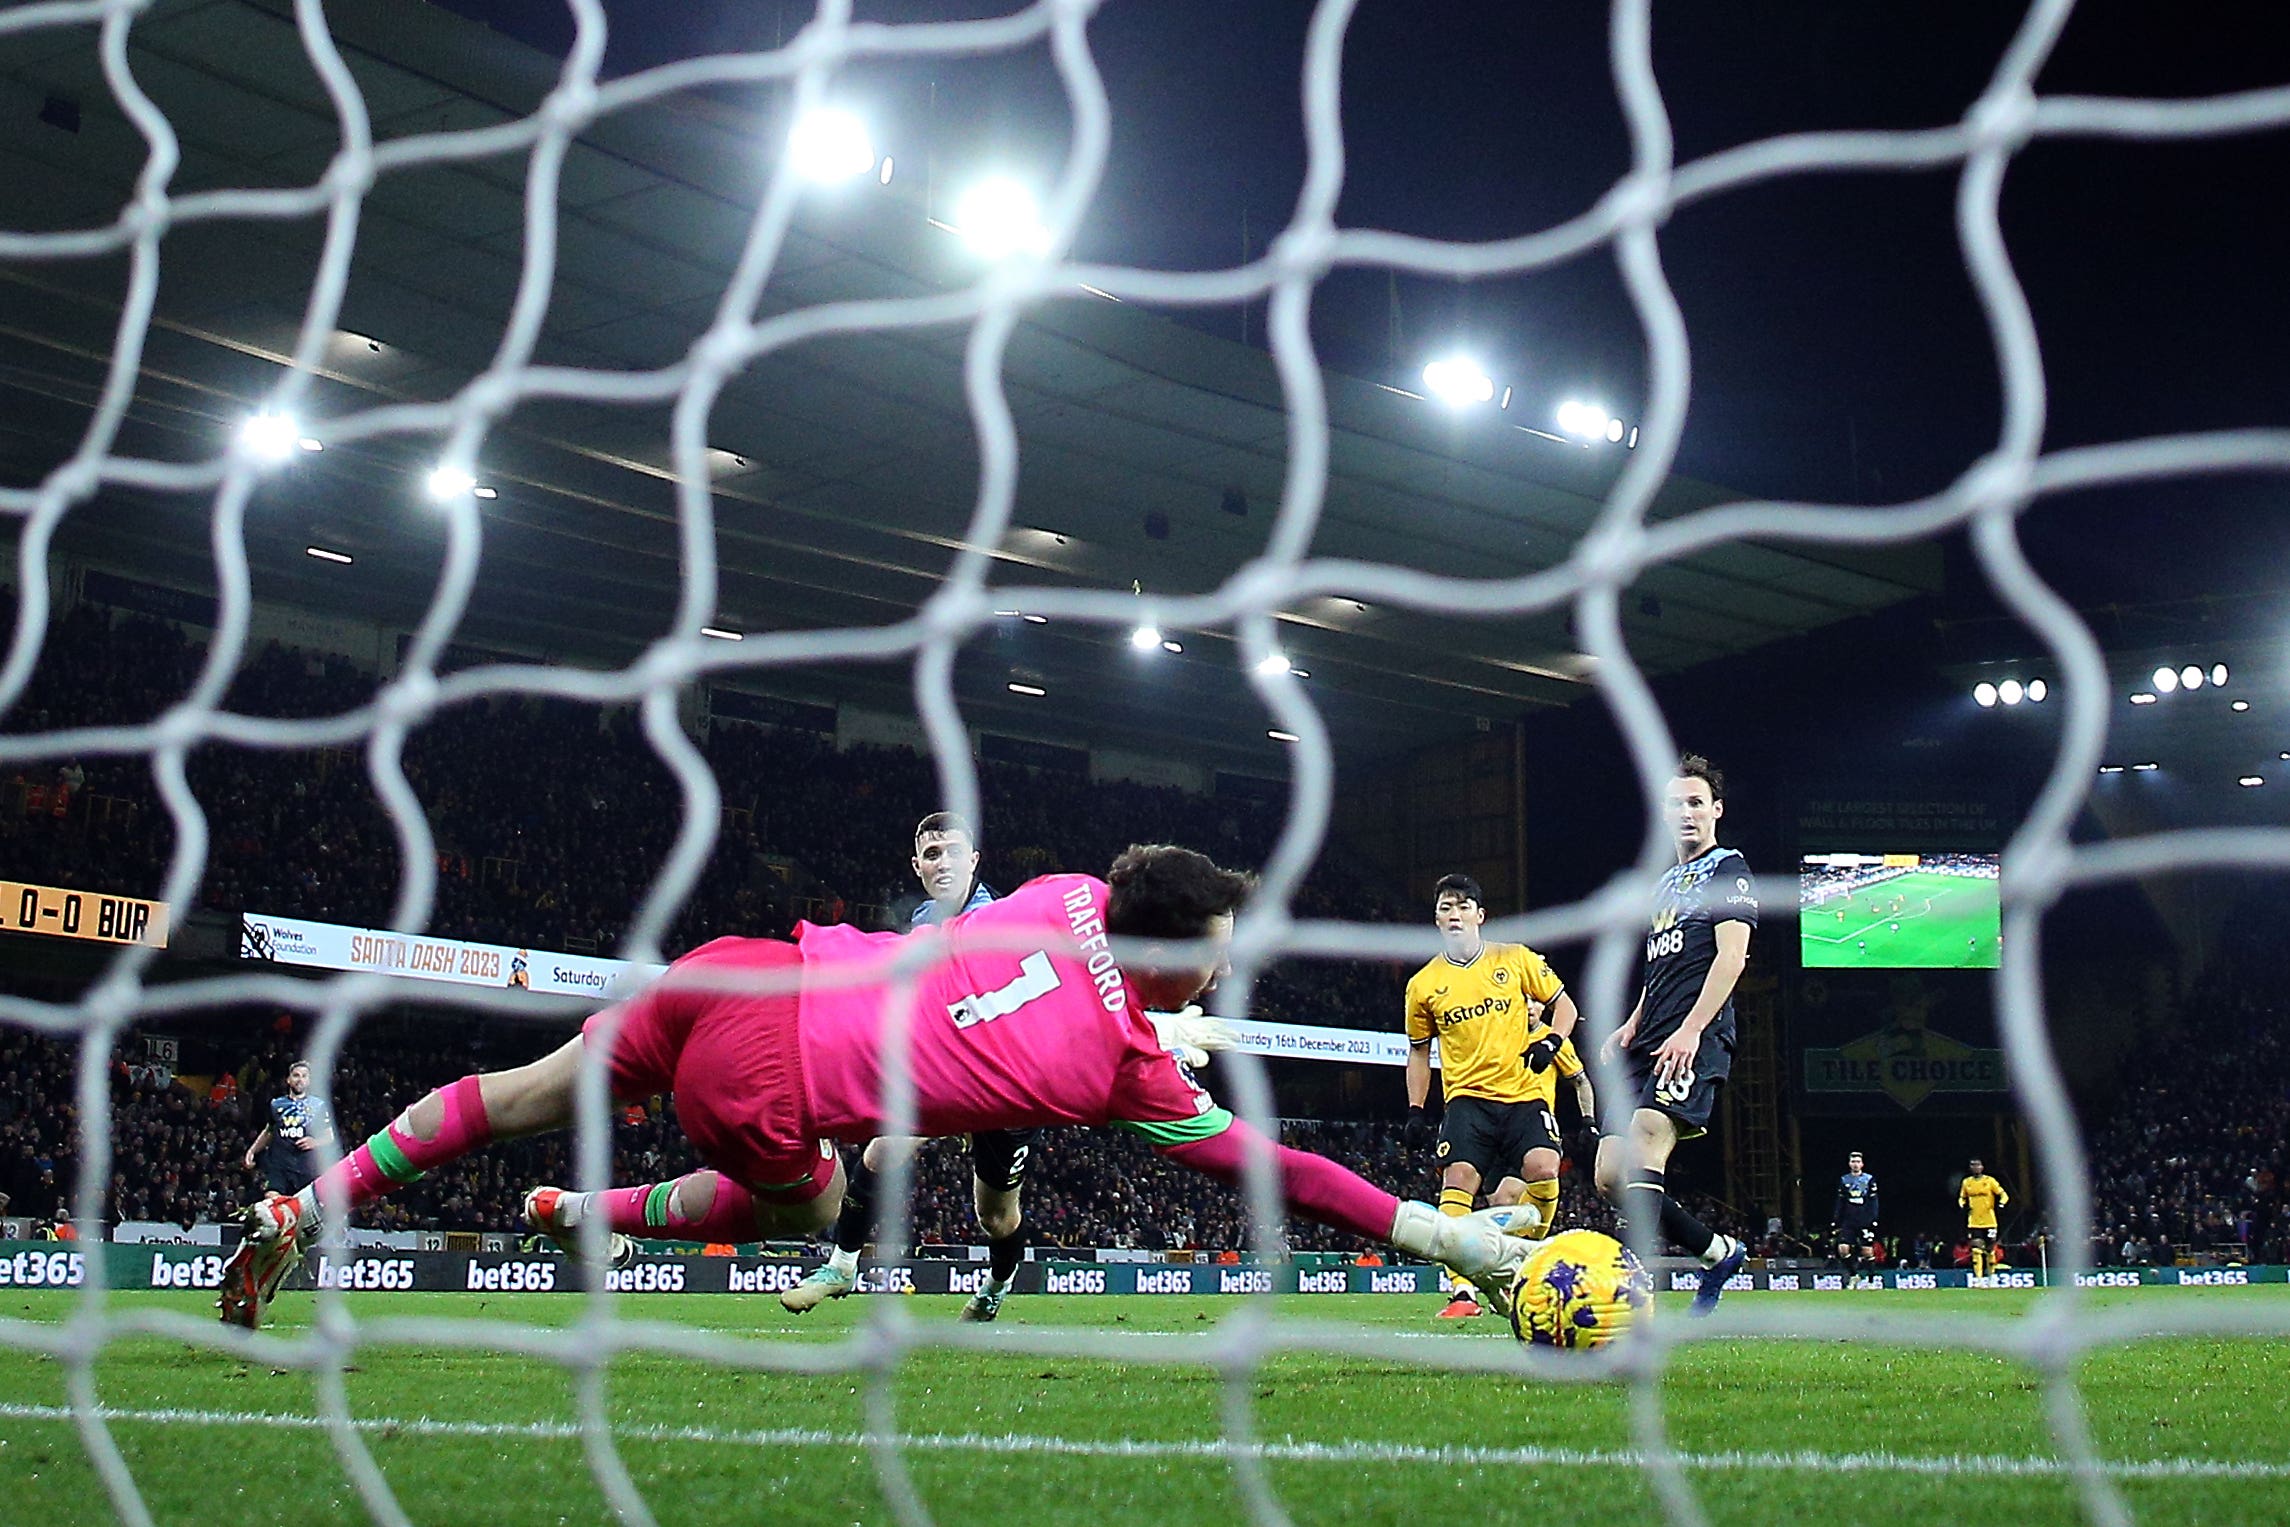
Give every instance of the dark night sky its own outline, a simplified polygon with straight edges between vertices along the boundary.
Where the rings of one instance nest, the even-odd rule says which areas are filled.
[[[1663,254],[1693,335],[1696,384],[1681,469],[1748,493],[1881,502],[1938,489],[1994,441],[2000,404],[1989,340],[1955,247],[1953,173],[1794,177],[1684,209],[1664,232]],[[2166,146],[2081,142],[2037,145],[2017,160],[2004,193],[2005,228],[2047,348],[2053,446],[2180,429],[2283,423],[2289,414],[2290,143],[2279,133]],[[1546,226],[1589,206],[1627,165],[1627,142],[1607,70],[1605,6],[1364,2],[1349,31],[1344,82],[1349,162],[1340,220],[1450,238],[1494,238]],[[1090,29],[1116,112],[1113,160],[1079,247],[1083,256],[1178,268],[1229,264],[1288,219],[1304,170],[1297,86],[1309,5],[1295,0],[1112,0]],[[1683,161],[1763,136],[1807,129],[1928,126],[1955,120],[1980,90],[2020,20],[2021,6],[1951,0],[1657,5],[1655,58]],[[1324,362],[1352,374],[1404,384],[1444,345],[1461,340],[1545,413],[1565,395],[1594,393],[1628,417],[1642,397],[1643,345],[1609,257],[1600,251],[1554,271],[1469,285],[1403,278],[1396,354],[1384,272],[1340,272],[1322,286],[1314,326]],[[2079,603],[2281,586],[2290,537],[2279,481],[2259,478],[2061,499],[2029,516],[2030,550]],[[2290,23],[2274,7],[2164,8],[2115,1],[2082,5],[2038,83],[2043,92],[2187,96],[2290,82]],[[911,164],[924,140],[945,178],[969,163],[1013,162],[1049,172],[1063,147],[1065,112],[1044,48],[1010,58],[862,67],[849,85],[879,116],[878,139]],[[810,14],[800,4],[609,0],[612,73],[716,48],[770,45]],[[542,0],[449,0],[455,10],[558,50],[571,33],[562,7]],[[864,19],[912,20],[995,13],[1004,7],[953,0],[887,0],[858,7]],[[1184,319],[1238,337],[1241,317],[1228,310]]]

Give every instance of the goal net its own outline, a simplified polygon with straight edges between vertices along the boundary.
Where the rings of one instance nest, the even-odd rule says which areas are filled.
[[[18,606],[0,678],[0,712],[16,707],[53,651],[49,551],[68,518],[108,491],[197,495],[216,569],[215,637],[187,689],[153,721],[0,734],[0,769],[100,758],[145,759],[173,824],[161,902],[188,907],[208,867],[212,833],[185,771],[199,748],[355,749],[396,836],[395,929],[420,932],[437,908],[439,847],[403,764],[408,747],[455,705],[513,695],[632,707],[678,795],[675,835],[618,954],[657,963],[717,841],[724,801],[678,710],[695,680],[824,665],[906,663],[946,807],[976,817],[981,788],[955,685],[955,654],[1010,608],[1126,632],[1141,609],[1132,589],[1031,585],[992,556],[1011,533],[1022,458],[1004,364],[1028,309],[1081,287],[1127,302],[1183,308],[1261,302],[1286,412],[1285,484],[1261,550],[1209,592],[1153,600],[1161,626],[1230,633],[1273,726],[1295,738],[1288,816],[1234,944],[1233,1010],[1274,958],[1425,957],[1430,933],[1295,916],[1296,893],[1329,835],[1334,779],[1329,733],[1307,689],[1277,664],[1276,614],[1333,596],[1475,620],[1569,609],[1650,807],[1639,857],[1599,895],[1490,929],[1534,943],[1589,938],[1583,1007],[1593,1037],[1621,1022],[1649,885],[1669,861],[1658,798],[1679,749],[1623,634],[1620,599],[1639,576],[1733,542],[1874,546],[1965,530],[1996,593],[2048,648],[2066,715],[2055,765],[2005,856],[1999,1014],[2056,1234],[2057,1276],[2036,1317],[1952,1321],[1946,1338],[2015,1357],[2041,1380],[2059,1461],[2093,1522],[2129,1521],[2119,1479],[2088,1433],[2074,1368],[2091,1351],[2150,1329],[2084,1302],[2091,1205],[2083,1146],[2046,1028],[2036,957],[2044,913],[2066,890],[2177,867],[2290,864],[2290,840],[2265,832],[2188,832],[2072,849],[2068,830],[2099,765],[2109,687],[2098,642],[2021,555],[2018,518],[2040,496],[2099,485],[2290,465],[2290,432],[2183,434],[2046,453],[2044,355],[1998,221],[1999,196],[2015,154],[2046,138],[2190,139],[2290,125],[2290,88],[2191,101],[2040,96],[2033,86],[2072,6],[2039,0],[1960,118],[1918,130],[1805,133],[1754,142],[1680,165],[1653,60],[1650,0],[1618,0],[1610,21],[1610,68],[1630,137],[1631,168],[1579,215],[1488,243],[1455,243],[1337,224],[1345,173],[1340,61],[1354,4],[1320,0],[1300,62],[1308,174],[1290,220],[1245,264],[1189,273],[1074,260],[1067,253],[1101,186],[1114,124],[1091,49],[1092,0],[1047,0],[990,20],[896,25],[861,20],[832,0],[771,50],[710,55],[600,81],[606,22],[594,0],[571,0],[571,53],[538,108],[500,120],[384,134],[318,0],[291,7],[302,51],[338,125],[338,145],[296,185],[178,190],[186,147],[147,87],[136,40],[148,0],[41,0],[0,10],[0,49],[90,54],[142,152],[142,177],[112,214],[67,231],[0,231],[0,266],[19,271],[107,261],[123,271],[114,337],[70,455],[34,485],[0,489],[16,537]],[[233,712],[225,695],[253,652],[248,526],[272,442],[250,439],[185,460],[145,459],[117,448],[148,363],[170,251],[216,226],[310,222],[326,230],[286,366],[261,382],[266,414],[290,420],[309,402],[343,322],[363,204],[396,177],[504,155],[523,162],[522,259],[492,359],[437,402],[386,402],[326,420],[326,450],[415,441],[436,452],[445,542],[414,638],[372,702],[298,720]],[[712,87],[769,87],[794,114],[829,102],[846,71],[876,61],[1031,51],[1050,61],[1070,112],[1070,138],[1034,244],[942,292],[849,298],[782,297],[782,260],[806,181],[776,162],[699,338],[652,370],[603,371],[546,359],[567,155],[582,135],[649,104]],[[69,1417],[121,1520],[151,1520],[97,1381],[107,1347],[141,1334],[308,1375],[341,1472],[375,1521],[406,1520],[344,1378],[361,1353],[392,1345],[523,1354],[571,1375],[587,1467],[622,1522],[650,1522],[655,1502],[622,1457],[608,1370],[630,1352],[781,1374],[843,1371],[865,1386],[872,1467],[902,1521],[930,1520],[892,1380],[928,1344],[1215,1368],[1225,1389],[1223,1441],[1190,1451],[1227,1466],[1251,1520],[1287,1520],[1256,1420],[1259,1370],[1278,1355],[1308,1348],[1447,1372],[1629,1387],[1631,1434],[1591,1461],[1642,1468],[1670,1522],[1699,1522],[1712,1469],[1792,1466],[1787,1459],[1684,1453],[1668,1441],[1662,1385],[1682,1345],[1764,1334],[1923,1346],[1933,1328],[1916,1315],[1777,1301],[1729,1306],[1707,1324],[1657,1320],[1646,1339],[1574,1361],[1510,1344],[1418,1341],[1284,1314],[1268,1298],[1182,1344],[1051,1325],[960,1331],[875,1300],[853,1341],[826,1346],[693,1332],[640,1317],[600,1288],[562,1328],[498,1320],[367,1320],[325,1288],[309,1331],[257,1335],[118,1301],[95,1257],[66,1323],[0,1316],[0,1346],[55,1357],[68,1375]],[[1688,329],[1662,268],[1661,228],[1679,208],[1785,177],[1937,170],[1954,174],[1960,251],[1992,335],[2004,410],[1995,446],[1933,497],[1885,506],[1736,501],[1657,521],[1648,512],[1676,457],[1692,383]],[[1567,556],[1525,577],[1473,580],[1314,553],[1331,465],[1329,404],[1306,321],[1316,287],[1337,270],[1368,268],[1465,281],[1539,271],[1601,248],[1611,253],[1644,332],[1649,375],[1635,449]],[[760,358],[824,338],[906,330],[958,335],[979,475],[944,581],[910,613],[871,624],[711,638],[726,570],[707,423],[726,387]],[[664,412],[670,422],[681,593],[667,634],[617,670],[447,660],[487,546],[477,473],[503,420],[539,399]],[[401,990],[375,974],[307,981],[259,972],[159,983],[146,945],[123,945],[85,988],[62,1000],[0,995],[0,1020],[78,1045],[78,1219],[100,1224],[114,1168],[109,1070],[122,1031],[140,1019],[259,1003],[308,1016],[322,1093],[348,1037]],[[612,1118],[601,1075],[582,1092],[576,1155],[582,1187],[607,1184]],[[1269,1074],[1253,1054],[1219,1061],[1234,1110],[1277,1136]],[[1269,1160],[1253,1159],[1246,1188],[1258,1251],[1278,1254],[1281,1217]],[[2184,1330],[2282,1335],[2279,1312],[2223,1304],[2181,1316]],[[430,1000],[474,1014],[502,1014],[528,995],[441,986]],[[887,1173],[880,1241],[897,1249],[907,1238],[905,1164]],[[912,1118],[913,1099],[894,1063],[889,1113]],[[1795,907],[1794,884],[1777,881],[1768,907]]]

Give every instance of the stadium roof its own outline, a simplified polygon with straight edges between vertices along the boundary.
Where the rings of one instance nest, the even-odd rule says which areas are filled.
[[[1024,463],[1016,519],[996,580],[1175,593],[1208,590],[1262,550],[1283,479],[1286,419],[1269,355],[1145,310],[1080,293],[1029,312],[1004,370]],[[723,626],[752,631],[890,623],[930,595],[961,543],[978,467],[960,376],[965,330],[952,328],[817,341],[758,361],[727,392],[713,415]],[[583,136],[564,167],[558,270],[540,360],[626,371],[673,362],[706,326],[739,252],[778,131],[769,101],[717,92],[612,115]],[[665,628],[679,577],[665,410],[544,401],[518,407],[483,451],[485,563],[461,637],[474,645],[617,663]],[[1331,376],[1332,476],[1314,551],[1469,576],[1515,575],[1560,561],[1588,522],[1624,456],[1516,429],[1493,409],[1462,417],[1371,382]],[[525,252],[524,153],[385,174],[365,201],[347,303],[310,411],[317,416],[450,396],[493,356]],[[1589,677],[1562,615],[1465,623],[1328,598],[1283,612],[1285,641],[1346,751],[1385,752],[1584,695]],[[190,223],[165,239],[157,318],[119,451],[165,459],[211,457],[279,378],[307,297],[325,226],[310,219]],[[1125,746],[1180,744],[1220,763],[1267,759],[1266,720],[1225,634],[1168,631],[1186,651],[1140,659],[1119,629],[1012,623],[964,651],[958,687],[973,722],[1039,736]],[[171,191],[307,186],[325,172],[341,134],[284,5],[251,0],[168,0],[134,24],[131,61],[184,143]],[[444,533],[420,493],[438,441],[398,436],[303,456],[258,494],[247,527],[258,597],[410,624],[433,589]],[[1653,672],[1674,671],[1936,589],[1941,572],[1934,548],[1811,551],[1737,544],[1647,574],[1624,609],[1632,648]],[[0,63],[0,228],[51,231],[107,225],[131,199],[146,149],[103,83],[92,26],[12,34]],[[126,259],[0,264],[0,482],[37,482],[78,442],[113,351]],[[502,122],[533,109],[557,62],[430,7],[348,0],[327,10],[379,140]],[[809,203],[773,272],[765,308],[947,290],[975,274],[959,243],[930,222],[920,173]],[[72,513],[57,550],[204,587],[212,580],[200,502],[112,492]],[[912,703],[905,665],[757,674],[753,688],[902,710]],[[1655,512],[1672,515],[1728,496],[1708,485],[1673,478]],[[353,554],[350,568],[305,557],[314,543]],[[1049,691],[1042,701],[1006,692],[1014,676]]]

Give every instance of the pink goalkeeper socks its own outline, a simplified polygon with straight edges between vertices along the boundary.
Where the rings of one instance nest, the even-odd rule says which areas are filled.
[[[469,1075],[438,1091],[444,1117],[436,1136],[424,1141],[402,1127],[404,1115],[351,1152],[332,1170],[324,1174],[307,1190],[313,1202],[338,1202],[350,1209],[382,1196],[489,1142],[492,1136],[477,1075]]]
[[[743,1187],[720,1174],[710,1173],[716,1182],[709,1207],[695,1219],[683,1216],[674,1191],[689,1178],[632,1187],[614,1188],[588,1198],[585,1212],[603,1211],[613,1231],[639,1237],[670,1237],[716,1242],[735,1243],[757,1239],[759,1233],[755,1200]],[[687,1188],[686,1197],[697,1197],[697,1191]]]

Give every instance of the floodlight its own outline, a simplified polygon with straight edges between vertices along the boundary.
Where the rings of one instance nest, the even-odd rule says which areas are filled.
[[[703,636],[720,640],[736,642],[744,640],[744,634],[737,631],[711,626],[703,626],[699,632]]]
[[[2151,681],[2154,689],[2159,693],[2166,694],[2174,692],[2179,684],[2179,673],[2166,665],[2154,671]]]
[[[2264,776],[2252,775],[2241,776],[2237,783],[2244,787],[2256,787],[2265,785]]]
[[[1024,613],[1021,618],[1028,624],[1045,625],[1049,622],[1047,616],[1035,613]]]
[[[2153,692],[2134,692],[2129,698],[2129,703],[2135,706],[2156,704],[2158,698]]]
[[[2190,691],[2201,687],[2205,679],[2204,671],[2198,666],[2190,664],[2181,669],[2178,676],[2181,686]]]
[[[239,443],[249,456],[261,461],[272,463],[283,461],[296,449],[302,431],[290,416],[266,411],[251,415],[241,425],[238,436]]]
[[[820,184],[839,183],[874,170],[877,156],[864,121],[852,112],[838,107],[819,107],[802,115],[789,133],[788,150],[790,166],[804,178]]]
[[[2109,775],[2124,773],[2124,767],[2120,765],[2100,765],[2098,772],[2102,775]]]
[[[348,566],[355,560],[351,555],[337,550],[312,545],[306,547],[306,555],[312,558]]]
[[[297,442],[300,449],[309,453],[318,453],[323,451],[325,447],[322,441],[315,437],[303,436]]]
[[[2229,675],[2228,666],[2222,662],[2213,665],[2210,671],[2210,682],[2215,686],[2223,687],[2228,681]]]
[[[1291,673],[1292,665],[1284,653],[1275,652],[1257,662],[1254,666],[1254,670],[1257,674],[1267,676],[1278,676]]]
[[[1603,405],[1570,400],[1561,404],[1557,412],[1557,422],[1565,433],[1590,441],[1609,437],[1609,427],[1615,421]],[[1621,436],[1616,432],[1610,438],[1618,440]]]
[[[891,183],[893,176],[894,164],[892,156],[885,154],[882,159],[878,173],[878,183],[886,186]]]
[[[1422,373],[1424,384],[1433,397],[1452,407],[1462,407],[1485,403],[1493,399],[1495,391],[1493,382],[1476,362],[1466,357],[1453,356],[1436,360],[1426,365]]]
[[[965,242],[986,258],[998,260],[1021,254],[1043,256],[1049,253],[1053,242],[1051,231],[1044,225],[1036,197],[1023,184],[1006,177],[993,177],[975,184],[959,198],[955,208],[954,225]]]
[[[2249,702],[2243,700],[2237,700],[2231,703],[2230,710],[2239,713],[2246,712],[2250,709]]]
[[[2136,772],[2152,772],[2158,770],[2160,764],[2150,761],[2133,764],[2131,768]]]
[[[1172,654],[1181,654],[1184,650],[1182,644],[1175,640],[1171,639],[1162,641],[1161,646],[1163,651]]]
[[[1150,651],[1159,647],[1163,640],[1161,632],[1155,627],[1148,623],[1140,625],[1133,630],[1129,638],[1131,646],[1140,651]]]
[[[2042,703],[2048,696],[2048,684],[2043,678],[2037,678],[2029,681],[2026,686],[2026,697],[2031,703]]]
[[[1267,737],[1278,742],[1294,744],[1300,740],[1297,735],[1283,730],[1275,729],[1268,729]]]
[[[1012,693],[1032,697],[1046,697],[1046,688],[1026,683],[1013,681],[1006,685],[1007,690]]]
[[[2002,704],[2008,707],[2018,705],[2024,697],[2024,688],[2018,679],[2008,678],[1998,686],[1998,695]]]
[[[1975,702],[1982,708],[1992,708],[1998,701],[1998,689],[1991,683],[1983,681],[1976,685],[1972,693]]]
[[[429,474],[426,482],[427,492],[431,498],[442,502],[471,495],[477,486],[473,476],[464,469],[448,465],[440,465]]]
[[[1623,423],[1617,418],[1610,417],[1606,420],[1605,431],[1605,436],[1610,443],[1620,443],[1623,437],[1624,429]]]

